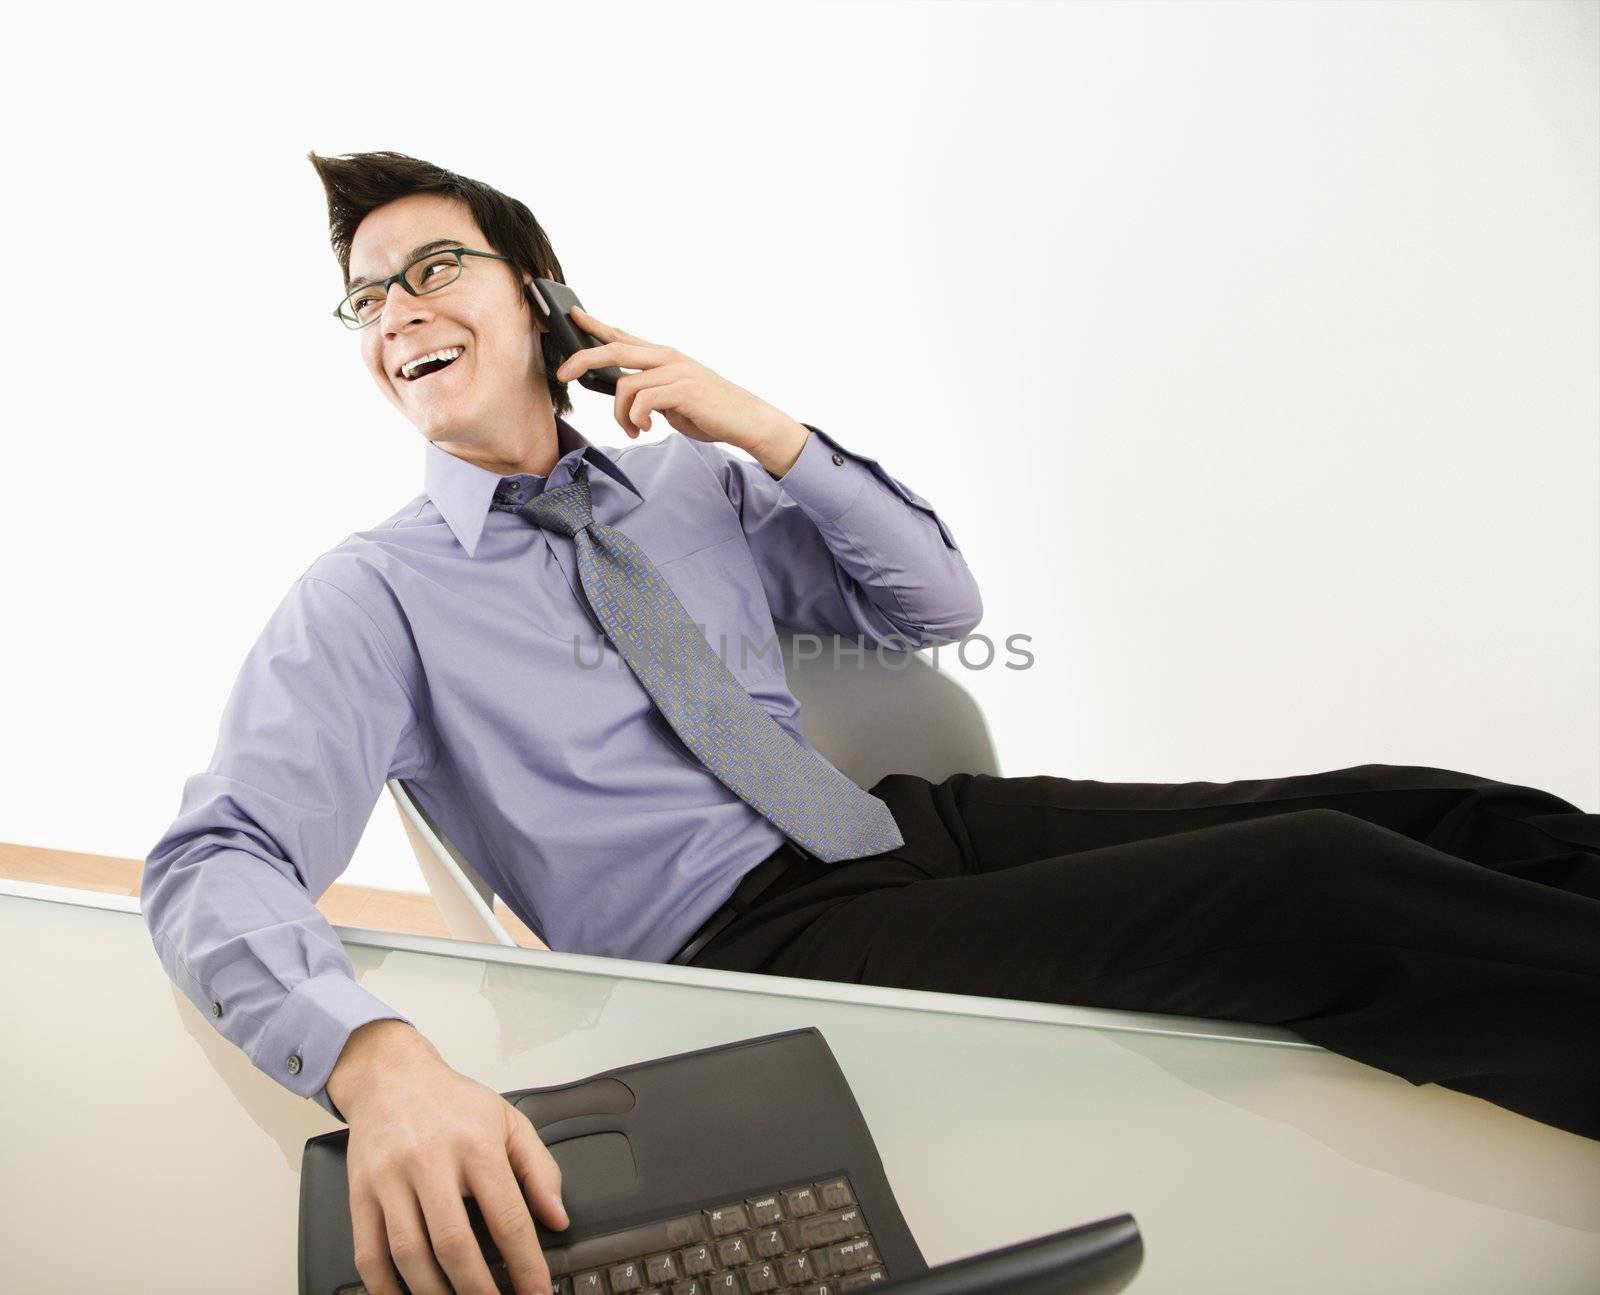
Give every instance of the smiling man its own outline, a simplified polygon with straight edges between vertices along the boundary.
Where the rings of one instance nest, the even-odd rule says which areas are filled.
[[[1441,768],[1376,764],[1272,779],[1158,784],[956,773],[938,784],[898,772],[863,791],[809,746],[775,646],[775,624],[904,649],[959,640],[983,614],[977,584],[948,527],[926,501],[865,456],[680,353],[580,311],[574,320],[601,343],[553,368],[548,327],[527,292],[535,277],[565,282],[548,240],[526,207],[490,187],[395,152],[311,158],[323,183],[343,286],[337,309],[378,389],[423,436],[423,493],[315,559],[277,606],[233,685],[210,766],[186,782],[179,815],[147,857],[141,897],[158,955],[190,1000],[267,1075],[350,1123],[349,1172],[358,1271],[372,1295],[496,1289],[466,1223],[463,1194],[476,1198],[521,1295],[551,1289],[531,1218],[564,1227],[558,1168],[526,1119],[490,1089],[451,1069],[410,1021],[362,989],[315,901],[347,866],[385,780],[399,778],[508,904],[552,949],[767,973],[1270,1023],[1419,1083],[1437,1082],[1591,1138],[1600,1126],[1600,820],[1545,792]],[[623,368],[611,413],[633,444],[609,451],[568,422],[567,380],[600,365]],[[657,413],[672,432],[643,443]]]

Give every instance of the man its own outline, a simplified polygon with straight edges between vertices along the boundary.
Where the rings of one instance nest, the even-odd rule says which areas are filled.
[[[314,901],[345,867],[386,778],[402,778],[510,906],[554,949],[791,975],[1273,1023],[1417,1082],[1439,1082],[1585,1136],[1600,1134],[1600,819],[1546,793],[1447,770],[1384,765],[1226,784],[1110,784],[1056,777],[888,776],[865,793],[806,744],[773,644],[773,623],[908,648],[960,639],[982,616],[976,581],[935,510],[876,464],[694,361],[579,311],[574,320],[602,343],[553,368],[527,285],[562,271],[529,209],[484,185],[396,153],[311,158],[323,182],[346,292],[339,308],[375,384],[425,436],[425,494],[316,559],[279,605],[235,681],[210,767],[187,782],[179,816],[147,857],[142,906],[167,972],[260,1069],[346,1120],[357,1269],[373,1294],[493,1291],[461,1200],[475,1197],[521,1293],[551,1289],[529,1215],[564,1228],[558,1169],[527,1121],[487,1087],[453,1071],[411,1023],[362,989]],[[631,440],[662,416],[676,435],[607,453],[567,423],[566,380],[607,364],[622,367],[613,413]]]

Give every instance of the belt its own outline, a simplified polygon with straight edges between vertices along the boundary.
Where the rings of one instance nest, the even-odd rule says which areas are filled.
[[[686,965],[718,934],[738,917],[749,911],[756,899],[765,892],[794,865],[810,857],[801,847],[786,839],[774,853],[747,872],[731,896],[694,934],[678,953],[670,959],[671,964]]]

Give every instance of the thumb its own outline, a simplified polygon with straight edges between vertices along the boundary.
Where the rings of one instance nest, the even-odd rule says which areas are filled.
[[[530,1120],[506,1102],[508,1117],[507,1156],[513,1171],[540,1220],[559,1230],[567,1228],[570,1222],[560,1195],[561,1170],[539,1137]]]

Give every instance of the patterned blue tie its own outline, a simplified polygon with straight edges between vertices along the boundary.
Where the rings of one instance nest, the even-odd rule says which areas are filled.
[[[594,520],[586,468],[568,484],[544,491],[515,510],[532,524],[573,538],[582,587],[605,633],[686,746],[723,783],[815,857],[827,863],[864,857],[899,847],[904,840],[888,807],[798,742],[778,724],[729,671],[647,555],[621,530]]]

